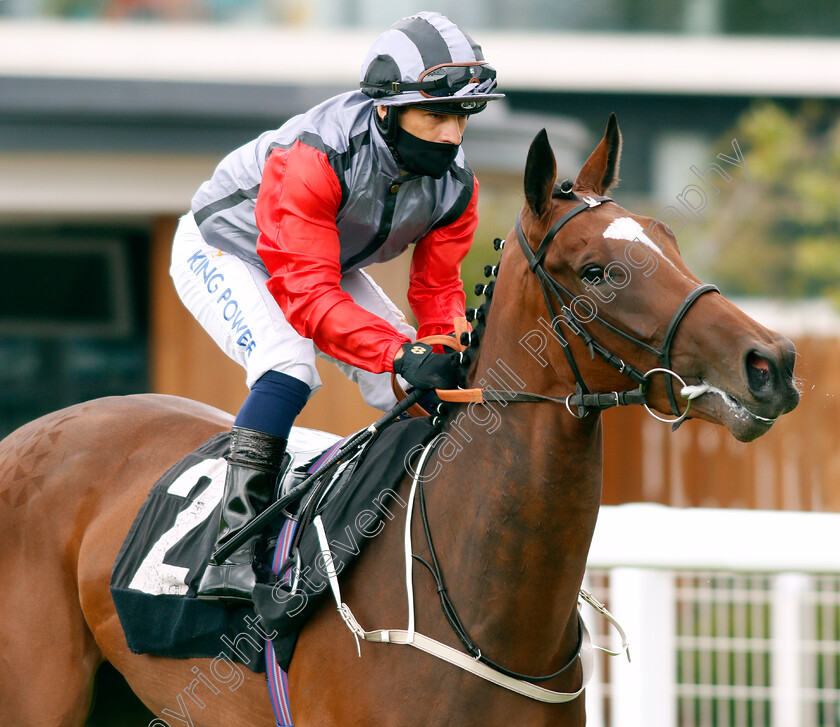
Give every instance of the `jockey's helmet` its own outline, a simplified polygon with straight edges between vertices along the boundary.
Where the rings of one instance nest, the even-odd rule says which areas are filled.
[[[467,34],[442,14],[434,12],[420,12],[397,22],[381,34],[373,43],[361,68],[361,91],[375,100],[378,106],[413,106],[448,114],[474,114],[484,109],[487,101],[504,98],[504,94],[494,92],[496,85],[496,71],[485,60],[480,46]]]

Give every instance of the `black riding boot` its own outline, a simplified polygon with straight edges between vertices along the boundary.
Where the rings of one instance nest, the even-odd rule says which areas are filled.
[[[267,507],[273,497],[277,479],[287,440],[266,433],[233,426],[224,491],[221,506],[219,529],[214,550],[223,539],[239,530]],[[198,587],[197,594],[198,599],[225,602],[250,602],[256,578],[252,565],[254,551],[261,535],[255,535],[220,564],[209,562]]]

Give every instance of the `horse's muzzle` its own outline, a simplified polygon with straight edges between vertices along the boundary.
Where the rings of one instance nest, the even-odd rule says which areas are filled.
[[[742,362],[744,378],[750,393],[763,409],[772,410],[775,416],[791,411],[799,402],[799,393],[794,383],[794,370],[796,351],[793,342],[781,335],[769,345],[757,346],[746,351]]]

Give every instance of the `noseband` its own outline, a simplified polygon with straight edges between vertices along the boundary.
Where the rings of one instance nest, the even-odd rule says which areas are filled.
[[[575,296],[547,272],[544,266],[544,256],[549,246],[558,233],[572,218],[588,209],[613,200],[605,196],[585,196],[582,201],[554,223],[541,241],[536,252],[532,251],[521,225],[521,214],[517,217],[515,228],[518,241],[531,269],[538,277],[551,320],[551,327],[561,344],[569,366],[576,380],[575,394],[565,398],[565,403],[571,414],[582,418],[591,411],[599,411],[613,406],[643,404],[653,416],[660,418],[649,409],[646,396],[651,374],[661,371],[667,379],[666,390],[672,413],[678,418],[671,421],[678,425],[688,413],[688,408],[680,415],[673,387],[673,378],[680,378],[671,368],[671,347],[679,325],[693,304],[705,293],[720,291],[713,284],[702,284],[691,290],[674,312],[666,329],[660,347],[655,347],[618,328],[602,318],[594,310],[591,318],[621,337],[657,357],[660,366],[645,373],[623,360],[596,340],[581,324],[570,307]],[[591,393],[583,380],[567,341],[559,329],[561,319],[586,345],[593,360],[596,353],[610,365],[636,382],[639,386],[637,390],[619,392]],[[542,401],[549,398],[520,392],[516,400],[525,402],[529,396]],[[484,390],[484,399],[498,399],[492,391]],[[554,316],[553,298],[560,310],[560,315]],[[571,407],[576,407],[577,411],[575,415]],[[514,392],[495,392],[509,394]]]

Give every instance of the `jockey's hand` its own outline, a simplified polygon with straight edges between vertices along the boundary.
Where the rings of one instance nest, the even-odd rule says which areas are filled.
[[[440,354],[434,353],[432,347],[428,344],[416,342],[407,342],[398,351],[393,364],[394,371],[416,388],[427,389],[437,388],[442,389],[451,389],[457,387],[457,366],[453,361],[453,354]]]

